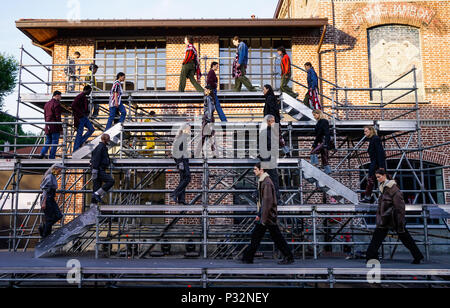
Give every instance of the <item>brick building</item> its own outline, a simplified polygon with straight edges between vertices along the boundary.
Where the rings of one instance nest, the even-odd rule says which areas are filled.
[[[341,0],[328,1],[322,0],[279,0],[274,18],[288,19],[293,18],[328,18],[328,23],[325,38],[320,50],[315,49],[316,41],[311,38],[305,45],[311,45],[310,56],[313,64],[317,67],[322,77],[343,87],[364,88],[373,88],[385,85],[399,77],[414,66],[417,68],[417,84],[419,89],[420,113],[423,143],[424,147],[449,142],[450,94],[447,76],[450,74],[450,52],[446,45],[450,35],[450,21],[448,17],[450,10],[450,1],[375,1]],[[424,160],[431,165],[445,166],[449,164],[449,145],[423,151]],[[379,102],[380,98],[376,93],[348,92],[348,104],[368,105]],[[438,187],[450,187],[450,174],[448,170],[442,175],[442,183]],[[300,63],[306,59],[301,52],[294,52],[294,62]],[[412,83],[412,76],[402,81],[401,87]],[[330,86],[324,82],[321,90],[328,94]],[[417,153],[410,153],[411,159],[417,158]],[[405,96],[404,101],[412,100],[412,96]],[[450,201],[448,193],[445,200]],[[384,97],[386,102],[390,97]]]
[[[446,45],[450,35],[450,1],[414,1],[290,0],[280,0],[273,19],[179,20],[89,20],[73,23],[63,20],[20,20],[16,22],[17,27],[51,55],[54,64],[66,64],[68,58],[75,50],[81,53],[79,64],[88,64],[94,60],[100,67],[97,78],[103,90],[108,90],[117,72],[124,71],[128,75],[126,88],[130,91],[176,91],[185,47],[183,41],[185,35],[193,35],[201,59],[202,72],[207,72],[210,63],[218,58],[221,65],[220,78],[220,90],[229,90],[233,83],[230,74],[235,48],[231,43],[232,36],[239,35],[249,44],[250,52],[249,74],[255,86],[269,83],[278,88],[279,80],[273,73],[279,71],[277,60],[273,58],[277,47],[284,46],[292,56],[293,63],[301,67],[305,61],[311,61],[321,77],[343,88],[375,88],[384,86],[416,66],[421,134],[424,147],[450,142],[450,108],[449,104],[450,92],[447,78],[450,74],[450,52]],[[423,151],[423,158],[429,171],[426,176],[427,188],[439,190],[450,186],[450,172],[446,169],[438,173],[431,170],[436,166],[450,165],[449,145]],[[377,91],[355,92],[349,91],[345,97],[345,104],[371,107],[390,100],[398,93],[392,91],[382,97]],[[380,114],[370,109],[339,111],[350,119],[379,119]],[[412,105],[415,96],[412,92],[391,106],[398,108]],[[305,85],[307,76],[300,69],[294,69],[293,80]],[[410,87],[413,83],[413,73],[397,83],[398,87]],[[64,72],[62,68],[53,72],[53,81],[67,81]],[[331,97],[332,85],[321,81],[321,93]],[[441,203],[450,202],[450,194],[436,192],[435,196]],[[407,154],[415,166],[419,160],[419,153],[413,151]],[[391,168],[395,169],[400,154],[393,153]],[[348,185],[357,185],[359,177],[348,180]],[[358,163],[354,163],[353,168],[359,168],[368,158],[364,158]],[[245,112],[258,114],[258,109],[249,107]],[[303,88],[298,84],[294,84],[295,90],[303,94]],[[80,75],[87,74],[87,66],[81,66]],[[407,138],[398,137],[402,146],[408,142]],[[393,110],[388,112],[392,118],[401,111]],[[415,119],[416,113],[412,112],[404,118]],[[65,85],[55,85],[54,89],[65,90]],[[229,106],[228,112],[243,112]],[[172,113],[170,109],[161,109],[159,113]],[[188,114],[197,113],[187,108],[184,112]],[[188,82],[187,90],[195,90]],[[298,147],[309,148],[305,142]],[[395,143],[391,140],[387,142],[386,147]],[[405,186],[409,178],[405,174]]]

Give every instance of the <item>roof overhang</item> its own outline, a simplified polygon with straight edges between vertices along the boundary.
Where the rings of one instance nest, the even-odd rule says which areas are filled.
[[[188,34],[193,35],[206,35],[233,36],[237,34],[241,36],[252,35],[262,36],[285,35],[317,35],[322,27],[328,23],[328,18],[312,18],[310,19],[176,19],[162,20],[158,19],[144,20],[84,20],[77,22],[71,22],[67,20],[49,19],[23,19],[16,21],[16,27],[37,44],[47,47],[52,47],[57,38],[74,37],[90,37],[95,38],[129,36],[179,36]]]

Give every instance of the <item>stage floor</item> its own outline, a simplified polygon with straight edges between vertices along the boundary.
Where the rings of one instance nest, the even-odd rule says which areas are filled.
[[[349,285],[370,286],[374,284],[368,280],[373,278],[372,267],[368,268],[363,260],[347,260],[335,257],[326,257],[315,260],[311,259],[303,260],[297,259],[293,265],[280,266],[274,260],[264,259],[256,259],[254,264],[245,264],[232,260],[184,259],[171,257],[144,259],[95,259],[93,254],[74,255],[35,259],[32,252],[20,253],[0,252],[0,287],[95,287],[196,287],[200,288],[229,287],[301,287],[331,287]],[[378,286],[419,285],[446,287],[450,286],[450,256],[433,256],[432,260],[419,265],[412,265],[410,256],[398,254],[395,260],[384,260],[378,270]]]
[[[250,269],[352,269],[362,269],[367,270],[365,261],[361,259],[353,259],[347,260],[340,257],[322,257],[317,260],[311,259],[302,260],[297,258],[294,264],[286,266],[279,266],[274,259],[255,259],[255,264],[243,264],[236,260],[188,259],[171,257],[142,259],[121,259],[105,258],[95,259],[93,254],[71,255],[35,259],[32,252],[22,253],[0,252],[0,272],[9,269],[32,269],[66,268],[68,261],[75,259],[79,261],[82,268],[87,269],[91,268],[106,269],[177,269],[186,268],[195,269],[241,269],[244,271]],[[422,264],[418,265],[412,265],[410,256],[406,254],[398,254],[394,260],[382,260],[381,265],[383,269],[415,270],[450,270],[450,256],[446,255],[432,256],[430,261],[426,261]]]

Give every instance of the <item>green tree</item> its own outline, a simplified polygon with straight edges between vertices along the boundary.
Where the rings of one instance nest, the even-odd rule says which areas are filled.
[[[18,67],[19,65],[17,61],[13,56],[9,56],[3,53],[0,53],[0,110],[2,110],[5,97],[11,93],[12,93],[16,85],[17,81]]]
[[[16,86],[17,80],[18,68],[19,64],[15,58],[0,52],[0,144],[4,144],[7,142],[11,144],[14,144],[15,125],[3,124],[1,123],[11,123],[16,122],[16,118],[2,111],[4,106],[4,98],[13,92]],[[36,140],[33,134],[28,134],[24,132],[21,125],[18,125],[18,136],[26,136],[26,138],[17,138],[17,144],[34,144]]]
[[[7,124],[1,124],[4,123],[12,123],[16,122],[16,118],[6,113],[0,111],[0,144],[4,144],[7,142],[10,144],[14,144],[15,140],[14,136],[15,132],[15,125]],[[17,144],[35,144],[36,140],[35,135],[24,132],[21,125],[18,125],[18,136],[27,136],[27,138],[17,138]]]

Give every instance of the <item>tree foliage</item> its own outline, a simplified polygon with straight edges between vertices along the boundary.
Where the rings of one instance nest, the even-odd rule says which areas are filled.
[[[3,106],[3,101],[6,96],[13,92],[17,82],[18,66],[19,65],[16,59],[3,53],[0,53],[0,110]]]
[[[15,117],[5,113],[0,112],[0,145],[4,145],[7,141],[10,144],[14,144],[15,140],[14,136],[15,132],[15,125],[9,124],[1,124],[4,123],[12,123],[16,122]],[[19,136],[26,137],[24,138],[17,138],[17,144],[35,144],[36,140],[36,135],[27,133],[24,132],[21,125],[18,125],[17,134]]]
[[[12,123],[16,122],[16,118],[6,113],[1,111],[3,108],[4,98],[14,91],[17,82],[18,66],[19,65],[16,59],[3,53],[0,53],[0,145],[7,143],[14,144],[15,140],[14,136],[15,134],[15,125],[9,124],[1,124],[4,123]],[[26,138],[17,138],[17,144],[34,144],[36,141],[33,134],[28,134],[24,132],[21,125],[18,125],[17,134]]]

